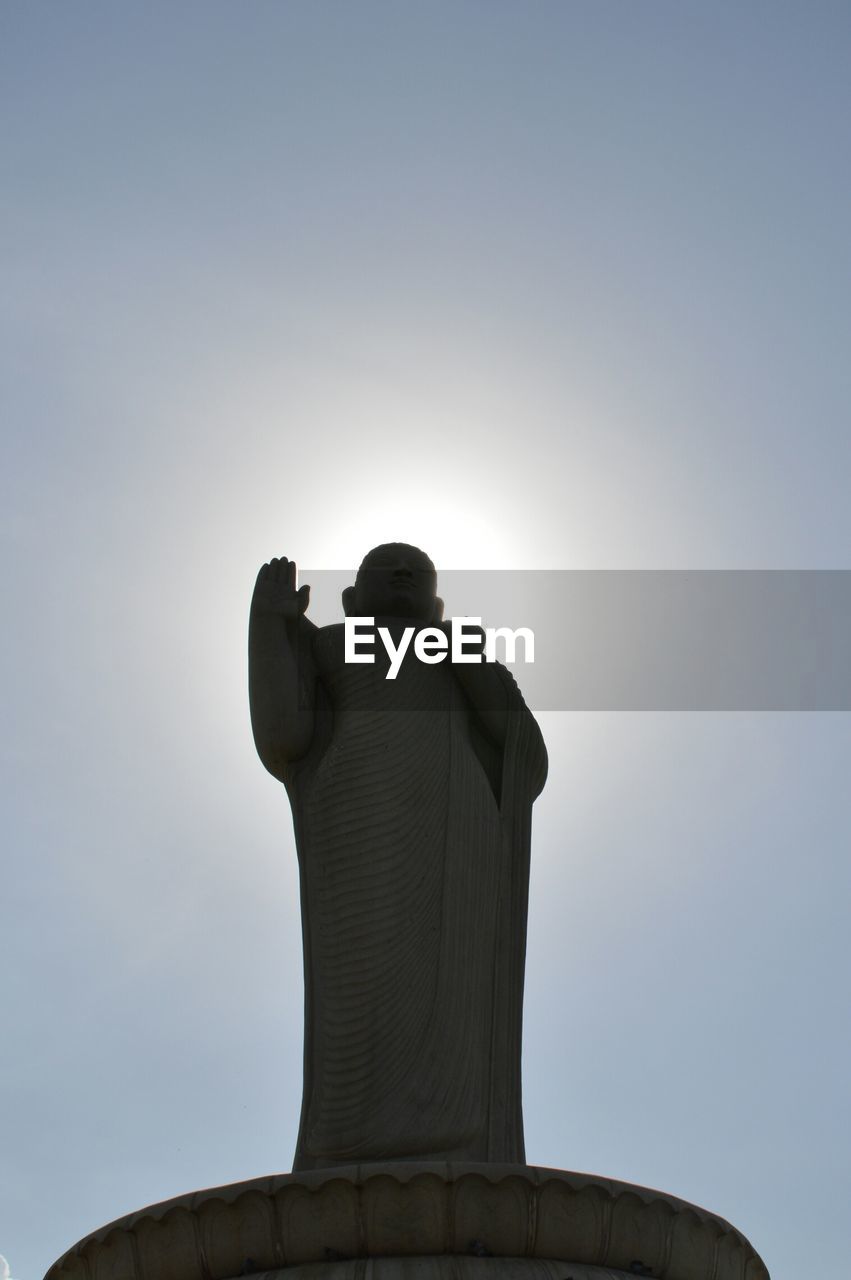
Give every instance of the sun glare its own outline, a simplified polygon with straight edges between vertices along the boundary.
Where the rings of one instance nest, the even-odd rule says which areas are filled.
[[[356,567],[363,555],[374,546],[391,541],[405,542],[418,546],[428,554],[439,570],[468,568],[495,569],[507,567],[513,551],[509,529],[503,529],[493,513],[460,497],[412,492],[403,499],[392,497],[378,506],[365,509],[361,504],[341,504],[339,519],[327,535],[316,543],[316,560],[328,568]]]

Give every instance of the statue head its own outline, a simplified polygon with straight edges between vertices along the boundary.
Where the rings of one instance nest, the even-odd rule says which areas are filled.
[[[368,617],[384,616],[409,618],[424,623],[441,621],[443,614],[443,602],[436,594],[437,577],[434,564],[423,551],[406,543],[387,543],[374,548],[364,557],[356,576],[355,584],[345,589],[342,594],[345,615]]]

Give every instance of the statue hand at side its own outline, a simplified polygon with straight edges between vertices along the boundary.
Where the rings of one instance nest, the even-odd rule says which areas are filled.
[[[452,660],[452,631],[451,622],[441,622],[437,624],[448,637],[448,649],[453,673],[457,678],[484,730],[495,744],[500,747],[505,743],[508,719],[508,697],[503,677],[496,664],[485,661],[486,637],[483,627],[470,623],[464,624],[463,651],[468,661],[457,662]]]
[[[252,600],[252,612],[281,617],[290,622],[296,622],[305,611],[308,605],[310,588],[305,584],[300,589],[296,589],[296,563],[283,557],[272,559],[259,570]]]

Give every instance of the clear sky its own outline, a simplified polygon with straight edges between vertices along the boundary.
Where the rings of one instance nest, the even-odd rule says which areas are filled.
[[[849,401],[851,166],[851,10],[845,1],[447,2],[31,3],[0,10],[2,234],[4,784],[0,1062],[0,1249],[17,1280],[36,1280],[73,1241],[115,1216],[183,1191],[290,1169],[301,1092],[301,952],[295,857],[287,798],[254,757],[246,702],[246,613],[257,565],[277,553],[317,569],[346,568],[380,540],[413,540],[445,568],[851,568]],[[551,781],[535,809],[524,1062],[528,1161],[596,1172],[661,1188],[727,1216],[755,1243],[775,1280],[831,1273],[849,1251],[848,787],[851,728],[848,714],[546,714]]]

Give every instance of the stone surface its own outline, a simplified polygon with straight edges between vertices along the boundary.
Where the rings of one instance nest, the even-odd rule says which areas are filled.
[[[766,1268],[746,1239],[723,1219],[661,1192],[583,1174],[522,1166],[423,1164],[410,1162],[284,1175],[202,1191],[158,1204],[110,1224],[80,1242],[51,1268],[45,1280],[218,1280],[264,1272],[322,1280],[412,1280],[442,1277],[518,1280],[599,1280],[646,1274],[662,1280],[767,1280]]]
[[[249,646],[252,722],[259,754],[267,768],[285,784],[291,802],[300,865],[306,997],[303,1103],[294,1169],[313,1169],[386,1159],[524,1160],[520,1073],[522,1009],[532,803],[546,779],[546,753],[540,732],[508,670],[499,664],[423,663],[410,648],[395,679],[386,679],[389,659],[380,645],[373,665],[345,662],[343,624],[316,629],[305,617],[308,588],[296,589],[294,563],[274,559],[259,572],[251,613]],[[394,636],[443,624],[434,568],[424,553],[403,544],[388,544],[370,552],[343,598],[346,614],[374,619]]]

